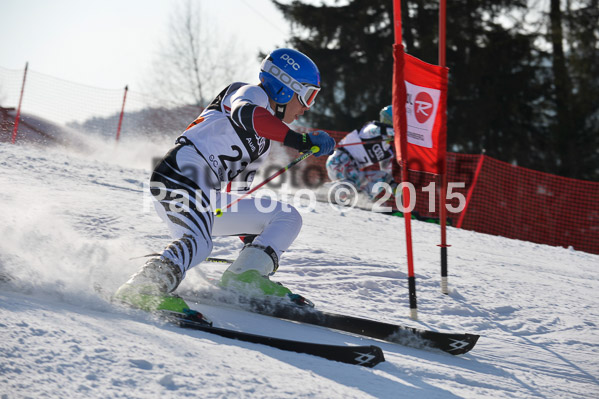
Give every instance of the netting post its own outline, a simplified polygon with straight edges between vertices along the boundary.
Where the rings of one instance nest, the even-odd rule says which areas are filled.
[[[462,224],[468,208],[471,198],[477,182],[481,171],[485,155],[482,153],[479,158],[474,176],[473,180],[470,185],[467,194],[464,208],[460,215],[458,222],[456,225],[457,228],[461,228]]]
[[[121,128],[124,115],[124,111],[126,100],[128,89],[128,85],[126,85],[124,90],[124,94],[123,98],[122,107],[119,119],[116,136],[116,141],[118,141],[120,137]]]
[[[16,114],[13,130],[11,144],[15,144],[18,131],[18,127],[20,119],[21,108],[24,91],[28,68],[28,62],[26,62],[24,72],[22,85],[19,102]]]

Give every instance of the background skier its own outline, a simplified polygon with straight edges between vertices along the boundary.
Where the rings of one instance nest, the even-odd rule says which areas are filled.
[[[392,190],[397,186],[392,177],[392,162],[394,155],[390,141],[393,136],[392,117],[392,108],[389,104],[380,111],[379,121],[370,121],[363,125],[359,130],[355,130],[346,135],[339,143],[339,147],[335,151],[327,160],[326,165],[327,174],[333,182],[345,182],[355,187],[357,191],[365,192],[370,198],[374,198],[384,189],[379,186],[377,190],[374,190],[376,183],[388,183]],[[379,164],[380,170],[374,170],[364,171],[363,169],[377,163]],[[355,143],[354,145],[346,145]]]

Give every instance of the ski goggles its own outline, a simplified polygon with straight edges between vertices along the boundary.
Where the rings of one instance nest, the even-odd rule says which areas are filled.
[[[299,100],[302,105],[308,108],[312,106],[317,95],[321,88],[313,85],[305,85],[299,82],[269,60],[265,59],[261,66],[261,70],[270,74],[287,87],[294,91],[297,95]]]

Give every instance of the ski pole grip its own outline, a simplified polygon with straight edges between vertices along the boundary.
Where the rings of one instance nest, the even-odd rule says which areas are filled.
[[[314,154],[320,151],[320,147],[315,145],[311,147],[311,152]]]

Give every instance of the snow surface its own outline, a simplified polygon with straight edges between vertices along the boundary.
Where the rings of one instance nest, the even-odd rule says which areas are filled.
[[[409,320],[403,219],[357,209],[341,212],[322,202],[302,211],[304,223],[300,236],[283,258],[275,279],[313,300],[321,309],[441,331],[469,332],[482,335],[474,350],[461,356],[416,349],[229,309],[197,305],[216,325],[287,338],[342,345],[378,345],[385,351],[386,361],[370,369],[168,326],[143,313],[114,308],[93,287],[99,284],[109,293],[140,267],[144,259],[131,259],[159,250],[170,241],[165,227],[154,213],[149,196],[143,192],[150,173],[150,158],[166,152],[169,142],[151,144],[141,139],[118,144],[97,142],[93,154],[69,153],[63,149],[46,149],[0,143],[0,274],[13,276],[11,281],[0,283],[0,398],[188,398],[599,398],[598,270],[599,256],[591,254],[448,228],[450,296],[439,293],[439,226],[413,221],[413,231],[419,314],[419,321]],[[190,272],[181,289],[194,290],[205,286],[203,275],[218,277],[225,266],[205,263]],[[234,258],[242,245],[238,238],[217,238],[212,256]]]

